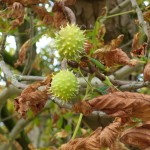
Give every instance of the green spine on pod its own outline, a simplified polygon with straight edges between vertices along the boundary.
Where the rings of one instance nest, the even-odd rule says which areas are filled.
[[[80,30],[80,28],[74,24],[69,25],[68,23],[66,27],[62,27],[58,34],[57,34],[55,39],[56,41],[56,46],[61,57],[64,58],[68,59],[69,60],[78,60],[80,57],[80,55],[83,51],[84,53],[84,42],[85,40],[84,31]]]
[[[60,98],[60,101],[61,99],[63,103],[67,102],[77,95],[77,94],[79,90],[79,85],[77,79],[73,73],[69,71],[65,70],[63,70],[61,71],[52,77],[51,88],[50,86],[49,93],[50,93],[56,97]]]

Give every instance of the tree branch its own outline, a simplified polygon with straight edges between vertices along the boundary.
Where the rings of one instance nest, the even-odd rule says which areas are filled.
[[[146,36],[149,37],[148,32],[147,26],[145,21],[144,20],[142,12],[137,3],[136,0],[131,0],[132,6],[132,7],[136,9],[136,11],[140,25],[141,25],[144,31]]]
[[[9,68],[3,60],[1,55],[0,57],[0,67],[2,71],[5,75],[8,81],[10,81],[12,84],[13,85],[20,89],[20,88],[23,89],[27,87],[27,85],[19,82],[18,81]]]
[[[126,7],[128,4],[129,6],[130,0],[126,0],[124,1],[118,5],[113,9],[109,12],[109,15],[111,15],[119,12],[123,10],[122,9]]]
[[[32,64],[33,60],[32,61],[33,53],[33,44],[34,30],[34,16],[32,12],[32,10],[30,10],[30,36],[31,42],[30,47],[28,51],[28,58],[27,58],[25,66],[22,74],[25,75],[25,74],[29,74],[31,72],[32,68]]]

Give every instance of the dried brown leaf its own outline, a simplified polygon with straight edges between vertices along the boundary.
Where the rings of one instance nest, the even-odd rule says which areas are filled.
[[[89,137],[83,138],[78,138],[74,140],[72,140],[66,144],[65,144],[61,146],[61,150],[98,150],[103,147],[107,147],[112,148],[117,138],[119,133],[119,129],[121,124],[121,122],[120,118],[117,118],[114,122],[107,127],[102,130],[101,128],[97,128]]]
[[[55,2],[53,7],[52,10],[54,13],[53,20],[54,22],[53,23],[56,28],[60,28],[60,26],[66,26],[68,21],[67,20],[65,13],[64,7],[62,3],[60,2]]]
[[[126,65],[134,66],[135,64],[130,59],[125,52],[124,53],[121,49],[117,48],[116,49],[109,51],[103,54],[103,60],[101,61],[104,61],[104,64],[109,67],[113,66],[117,64]]]
[[[123,40],[124,36],[122,33],[121,35],[120,35],[115,39],[112,40],[110,44],[111,48],[111,50],[112,50],[119,47]]]
[[[101,48],[95,51],[94,53],[98,58],[100,54],[101,55],[103,55],[101,54],[106,53],[119,47],[119,46],[123,40],[124,36],[125,35],[120,34],[122,35],[120,35],[115,39],[111,40],[111,42],[103,47],[104,48]]]
[[[140,33],[139,32],[135,34],[134,37],[132,44],[132,48],[131,55],[133,57],[143,57],[145,54],[146,49],[147,45],[147,43],[144,43],[140,45]]]
[[[84,43],[84,49],[86,53],[86,54],[90,54],[91,51],[93,47],[92,43],[90,41],[86,40]]]
[[[31,45],[31,40],[30,39],[26,41],[22,46],[19,52],[19,58],[15,64],[15,67],[17,67],[21,65],[23,65],[24,61],[26,57],[26,53],[29,48]]]
[[[63,150],[99,150],[100,148],[100,135],[102,130],[101,128],[97,128],[89,137],[83,138],[77,138],[68,142],[67,144],[63,144],[60,149]]]
[[[125,143],[126,144],[132,145],[140,148],[141,149],[145,149],[149,148],[150,144],[150,122],[146,122],[145,124],[139,127],[137,127],[129,129],[122,133],[121,138],[120,137],[121,142]]]
[[[59,12],[55,12],[53,18],[54,22],[53,23],[56,28],[60,28],[61,26],[65,27],[67,24],[67,20],[65,16],[62,12],[58,11]]]
[[[47,89],[50,84],[51,80],[51,76],[48,76],[45,81],[37,82],[32,84],[22,91],[21,95],[16,98],[15,97],[14,104],[15,110],[20,114],[22,118],[26,118],[26,112],[30,109],[32,110],[34,114],[37,114],[44,106],[48,98]],[[42,86],[46,86],[45,88],[40,90],[41,85]]]
[[[100,145],[102,145],[102,147],[109,147],[113,148],[115,146],[114,144],[120,132],[121,120],[121,118],[116,118],[115,121],[108,126],[103,129],[100,136]]]
[[[145,67],[144,70],[144,81],[150,81],[150,62],[148,62]]]
[[[145,54],[146,49],[147,45],[147,43],[143,43],[143,44],[138,46],[137,48],[132,50],[131,52],[131,56],[134,57],[143,57]]]
[[[137,63],[134,61],[130,60],[130,59],[127,54],[123,51],[121,50],[123,49],[118,48],[122,41],[124,37],[124,35],[120,35],[115,39],[114,39],[109,43],[111,44],[106,45],[100,49],[99,49],[94,52],[94,56],[97,60],[98,59],[103,62],[106,66],[110,67],[115,65],[117,64],[124,65],[128,65],[133,66]]]
[[[44,24],[48,25],[52,25],[53,21],[53,17],[51,16],[49,12],[47,12],[47,11],[44,7],[40,6],[32,6],[32,9],[34,12],[40,19]]]
[[[145,121],[150,120],[150,96],[138,93],[130,92],[113,92],[115,93],[110,93],[106,95],[100,96],[89,101],[82,101],[78,103],[73,106],[73,110],[76,112],[81,112],[85,115],[87,115],[91,113],[93,111],[102,111],[106,113],[111,116],[116,117],[128,118],[133,117],[140,118]]]
[[[137,49],[139,45],[140,32],[139,34],[139,32],[135,34],[132,42],[132,49]]]
[[[24,14],[25,16],[24,6],[19,2],[15,2],[10,6],[8,7],[6,13],[5,11],[3,15],[7,17],[7,18],[11,18],[13,21],[12,20],[10,29],[12,29],[20,25],[24,22]]]

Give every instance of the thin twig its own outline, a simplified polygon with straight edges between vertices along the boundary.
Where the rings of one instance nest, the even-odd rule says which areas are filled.
[[[150,82],[146,81],[148,82],[138,82],[140,83],[136,82],[132,82],[132,83],[120,86],[119,89],[123,91],[130,90],[135,90],[140,88],[149,86],[150,84]]]
[[[142,12],[137,3],[136,0],[131,0],[132,5],[133,9],[134,7],[136,11],[138,17],[139,23],[142,27],[146,36],[148,37],[149,35],[148,36],[148,31],[146,23],[144,20]]]
[[[0,121],[1,122],[3,122],[13,118],[17,116],[19,114],[15,113],[1,120]]]
[[[130,0],[126,0],[124,1],[118,5],[113,9],[109,12],[109,15],[111,15],[119,12],[123,10],[123,8],[125,8],[128,4],[129,6]]]
[[[32,64],[33,59],[32,61],[33,53],[33,44],[34,30],[34,17],[31,9],[30,11],[30,38],[31,42],[30,47],[28,53],[28,58],[27,58],[25,66],[22,74],[25,75],[25,74],[29,74],[30,70],[31,72]]]

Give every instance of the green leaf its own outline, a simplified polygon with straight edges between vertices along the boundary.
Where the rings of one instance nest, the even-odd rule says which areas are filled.
[[[110,86],[106,85],[104,86],[99,88],[95,88],[103,95],[108,94],[108,91],[107,91],[109,87]]]
[[[57,122],[57,127],[60,128],[62,127],[63,121],[63,117],[61,117]]]
[[[101,70],[105,71],[106,67],[100,62],[97,60],[93,58],[90,58],[91,61]]]
[[[71,124],[69,124],[65,126],[65,130],[69,133],[72,129],[72,128]]]

